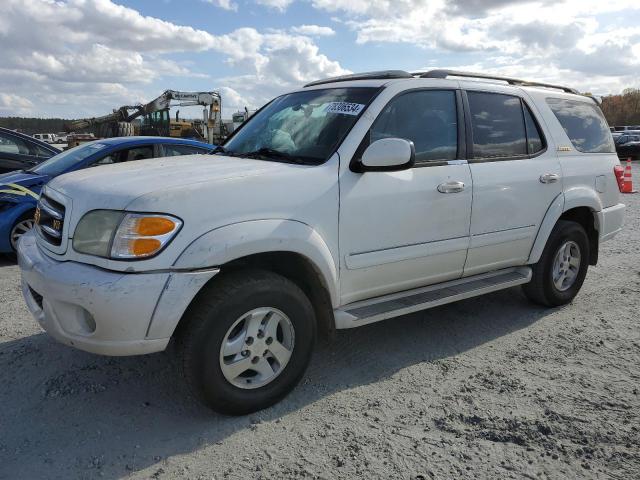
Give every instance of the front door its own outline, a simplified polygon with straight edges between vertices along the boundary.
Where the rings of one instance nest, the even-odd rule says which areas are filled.
[[[351,169],[344,169],[340,179],[340,204],[341,304],[461,277],[468,246],[472,191],[470,169],[464,158],[464,143],[458,140],[464,137],[461,97],[455,90],[424,89],[399,93],[386,104],[371,127],[356,154],[354,162],[369,144],[383,138],[403,138],[414,142],[416,153],[416,166],[405,171],[356,173]]]
[[[487,91],[493,87],[486,86],[487,90],[466,92],[471,134],[469,162],[473,179],[473,205],[470,231],[471,235],[469,250],[464,272],[467,276],[507,267],[525,264],[544,216],[554,199],[562,192],[561,171],[555,149],[544,136],[535,112],[523,98],[494,91]]]

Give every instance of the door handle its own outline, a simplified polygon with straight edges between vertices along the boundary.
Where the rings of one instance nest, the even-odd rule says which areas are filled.
[[[541,175],[539,179],[541,183],[553,183],[557,182],[560,178],[559,174],[548,173],[546,174]]]
[[[441,193],[457,193],[463,191],[465,187],[465,183],[458,181],[453,181],[447,182],[438,185],[437,190]]]

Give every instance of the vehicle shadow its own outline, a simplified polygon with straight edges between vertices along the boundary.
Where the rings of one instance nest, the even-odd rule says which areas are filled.
[[[138,357],[116,358],[101,357],[77,351],[58,344],[43,333],[0,344],[0,379],[4,387],[0,394],[0,478],[72,478],[77,469],[83,469],[83,477],[115,479],[157,464],[161,467],[163,458],[196,451],[203,446],[219,442],[237,432],[252,436],[252,422],[278,419],[334,393],[385,379],[408,366],[444,360],[514,331],[528,327],[549,313],[528,303],[516,288],[352,330],[340,331],[332,343],[320,342],[304,380],[288,397],[274,407],[247,417],[227,417],[213,413],[188,396],[177,376],[170,352]]]
[[[13,266],[17,264],[17,262],[14,256],[7,254],[0,254],[0,267],[11,266]]]

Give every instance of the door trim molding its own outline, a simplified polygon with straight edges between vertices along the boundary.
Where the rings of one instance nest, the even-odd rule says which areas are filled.
[[[345,257],[345,264],[349,270],[354,270],[419,258],[450,253],[462,250],[466,250],[469,246],[470,238],[467,236],[455,238],[408,245],[350,254]]]
[[[470,249],[492,245],[511,242],[528,238],[533,238],[537,232],[537,225],[526,225],[528,226],[516,227],[503,230],[478,234],[472,234],[469,246]]]

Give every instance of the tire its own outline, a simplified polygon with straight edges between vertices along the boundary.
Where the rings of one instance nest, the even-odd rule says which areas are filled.
[[[95,136],[99,138],[110,138],[113,136],[112,131],[112,124],[110,123],[105,123],[103,124],[99,124],[95,126],[94,131]]]
[[[561,306],[570,303],[578,293],[583,283],[587,273],[590,255],[590,244],[587,234],[582,226],[576,222],[560,220],[552,231],[539,261],[532,266],[532,278],[530,283],[523,285],[523,292],[532,302],[549,307]],[[564,271],[568,273],[563,281],[562,275],[556,276],[556,282],[554,282],[554,264],[557,258],[561,265],[560,272]],[[567,254],[571,259],[571,264],[562,260]],[[566,247],[564,256],[559,250]],[[576,252],[580,257],[576,262]]]
[[[19,218],[16,221],[12,227],[9,233],[9,242],[12,249],[11,256],[15,256],[17,252],[16,248],[17,242],[16,236],[20,236],[28,231],[28,229],[33,228],[34,222],[34,209],[25,213]]]
[[[134,136],[134,131],[133,124],[128,122],[118,122],[117,127],[117,131],[115,136],[120,137]]]
[[[196,396],[212,409],[223,414],[240,415],[257,411],[275,404],[290,392],[302,378],[310,359],[316,335],[316,322],[312,305],[300,288],[286,278],[270,272],[258,270],[244,270],[226,274],[205,286],[188,309],[178,332],[176,344],[183,376]],[[269,310],[262,338],[253,327],[265,311]],[[291,352],[287,360],[284,355],[275,356],[268,348],[281,347],[288,342]],[[267,345],[271,337],[269,325],[278,321],[277,338]],[[269,376],[251,370],[253,364],[261,371],[278,372],[268,381]],[[230,366],[241,365],[238,371],[248,368],[235,378]],[[223,349],[224,344],[235,353],[225,356],[229,351]],[[248,317],[248,312],[258,312]],[[283,359],[282,365],[275,358]],[[269,364],[265,371],[265,361]]]

